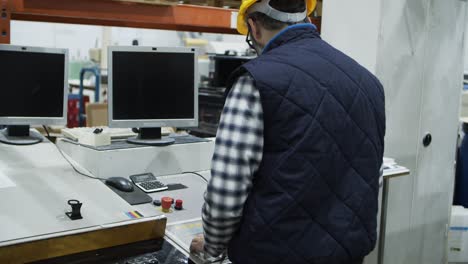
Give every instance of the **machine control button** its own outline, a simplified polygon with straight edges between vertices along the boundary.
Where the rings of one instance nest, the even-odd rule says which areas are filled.
[[[169,197],[163,197],[162,200],[162,210],[165,212],[169,212],[172,204],[173,199]]]
[[[177,199],[179,200],[176,200],[175,205],[175,209],[178,210],[182,210],[183,208],[183,201],[181,199]]]
[[[161,201],[162,200],[166,199],[164,198],[170,199],[171,203],[171,205],[174,204],[174,199],[170,197],[162,197]]]
[[[155,199],[153,202],[154,205],[157,206],[161,206],[161,204],[162,204],[160,200]]]

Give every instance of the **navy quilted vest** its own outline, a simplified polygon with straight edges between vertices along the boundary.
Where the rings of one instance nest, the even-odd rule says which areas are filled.
[[[228,246],[229,258],[236,264],[276,264],[357,263],[375,248],[378,204],[379,170],[383,160],[385,127],[384,91],[378,79],[353,60],[323,41],[312,24],[301,24],[289,27],[276,36],[267,46],[260,57],[244,65],[244,69],[251,74],[260,93],[264,112],[264,151],[262,163],[254,178],[254,184],[244,207],[244,214],[239,228]]]

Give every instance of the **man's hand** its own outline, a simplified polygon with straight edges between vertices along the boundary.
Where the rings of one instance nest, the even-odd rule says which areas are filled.
[[[201,234],[197,236],[192,240],[190,247],[190,253],[194,254],[198,254],[204,252],[204,236]]]

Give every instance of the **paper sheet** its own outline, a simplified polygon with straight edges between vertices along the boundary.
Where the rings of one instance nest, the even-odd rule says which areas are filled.
[[[203,228],[201,218],[191,220],[170,224],[168,224],[166,228],[166,234],[184,249],[188,252],[192,239],[198,235],[203,233]]]
[[[383,174],[384,176],[388,176],[403,173],[409,173],[409,171],[407,168],[400,166],[396,163],[394,159],[384,157],[383,162]]]
[[[235,29],[236,27],[237,29],[237,24],[238,12],[231,12],[231,28]]]

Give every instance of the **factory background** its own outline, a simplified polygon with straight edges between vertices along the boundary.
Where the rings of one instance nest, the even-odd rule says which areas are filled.
[[[365,264],[417,264],[468,263],[468,207],[468,177],[468,158],[465,169],[461,165],[468,154],[468,140],[463,141],[468,122],[468,89],[463,86],[468,83],[468,2],[461,0],[446,1],[436,0],[366,0],[354,1],[324,0],[324,4],[314,16],[319,19],[322,38],[360,63],[381,80],[386,92],[387,128],[385,155],[388,163],[398,176],[386,178],[381,186],[379,222],[379,242],[374,252],[366,258]],[[80,94],[80,73],[83,68],[101,68],[100,90],[97,102],[93,89],[96,85],[96,77],[88,72],[83,76],[84,98],[71,97],[73,109],[68,111],[68,119],[74,120],[74,125],[68,124],[68,129],[86,125],[86,120],[80,115],[78,103],[82,100],[95,104],[93,123],[88,119],[88,127],[108,126],[106,113],[104,118],[99,105],[107,104],[108,92],[107,67],[107,46],[178,47],[194,47],[198,49],[197,63],[199,78],[199,128],[180,128],[195,137],[212,139],[216,134],[216,128],[224,101],[223,91],[211,86],[221,71],[217,66],[218,61],[230,56],[243,61],[251,58],[244,36],[235,34],[155,29],[10,20],[10,41],[11,45],[68,49],[70,94]],[[114,165],[97,166],[98,161],[125,161],[123,156],[91,152],[59,140],[55,144],[77,165],[97,177],[109,178]],[[189,147],[187,151],[200,151],[199,160],[193,160],[176,151],[172,154],[180,159],[157,172],[168,175],[190,171],[200,172],[206,179],[210,164],[212,146],[207,144],[200,149]],[[200,228],[200,222],[191,222],[195,217],[179,216],[175,210],[166,229],[180,248],[188,245],[180,236],[177,224],[188,222],[191,228]],[[195,176],[179,181],[192,188],[190,195],[181,194],[185,203],[193,199],[195,205],[189,212],[195,214],[202,197],[192,198],[193,194],[201,194],[206,183]],[[138,164],[151,170],[165,166],[166,160],[156,160],[149,151],[134,154],[144,159]],[[119,163],[118,169],[130,175],[137,171]],[[138,209],[146,216],[154,204]],[[51,125],[48,130],[60,135],[60,128]],[[166,128],[171,133],[181,132],[173,126]],[[1,248],[12,245],[0,243],[0,259],[4,253]],[[150,197],[154,199],[162,198],[157,194]],[[38,131],[50,133],[39,126]],[[0,229],[0,242],[4,241]],[[3,191],[0,183],[0,199]],[[2,165],[0,153],[0,173]]]

